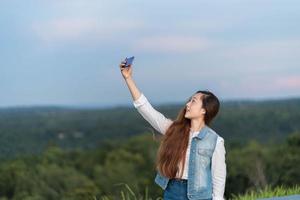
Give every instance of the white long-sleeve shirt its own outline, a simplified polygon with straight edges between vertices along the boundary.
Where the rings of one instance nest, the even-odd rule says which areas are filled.
[[[213,200],[224,200],[223,196],[224,194],[226,178],[226,170],[225,155],[226,153],[224,145],[224,139],[218,135],[216,146],[212,156],[212,170],[211,168],[212,173],[213,195]],[[154,109],[142,92],[142,94],[137,100],[133,101],[133,105],[148,123],[155,129],[162,134],[165,134],[168,128],[173,122],[171,119],[167,118],[161,113]],[[189,141],[186,153],[184,169],[182,179],[188,179],[188,171],[189,155],[191,143],[192,138],[196,136],[199,132],[192,132],[191,130],[190,134]],[[178,178],[181,171],[181,164],[179,164],[179,170],[176,175]]]

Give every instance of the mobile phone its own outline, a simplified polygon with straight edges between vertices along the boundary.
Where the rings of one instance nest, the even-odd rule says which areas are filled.
[[[130,67],[128,66],[132,65],[134,58],[134,56],[133,56],[129,58],[126,58],[125,61],[125,67]]]

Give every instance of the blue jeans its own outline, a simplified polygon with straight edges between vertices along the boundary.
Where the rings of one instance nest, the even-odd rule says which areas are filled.
[[[168,183],[167,188],[164,190],[163,197],[164,200],[189,200],[187,196],[187,180],[181,179],[182,180],[170,179]],[[210,200],[212,199],[207,199]]]

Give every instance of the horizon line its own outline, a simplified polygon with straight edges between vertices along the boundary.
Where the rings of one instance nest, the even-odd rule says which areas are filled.
[[[129,107],[133,106],[132,102],[134,101],[131,98],[131,103],[121,104],[120,103],[116,104],[103,104],[103,105],[95,103],[72,104],[41,104],[18,104],[14,105],[2,106],[0,104],[0,109],[7,109],[28,108],[48,108],[53,107],[57,108],[74,109],[102,109],[124,107]],[[225,103],[244,102],[258,102],[279,101],[296,100],[300,100],[300,96],[290,96],[288,97],[278,97],[256,98],[242,98],[222,99],[219,101]],[[183,103],[183,101],[163,102],[157,103],[159,102],[152,101],[151,105],[152,104],[156,106],[177,105],[179,105]]]

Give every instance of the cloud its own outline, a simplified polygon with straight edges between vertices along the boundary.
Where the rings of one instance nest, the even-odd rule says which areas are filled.
[[[283,77],[279,78],[276,82],[277,83],[276,85],[281,87],[283,88],[296,89],[300,89],[300,74],[299,76],[295,76]]]
[[[169,53],[188,53],[202,51],[208,48],[212,45],[211,42],[207,39],[199,37],[195,37],[178,35],[168,35],[166,36],[155,36],[142,38],[135,42],[132,48],[138,51],[154,52]]]
[[[40,21],[32,23],[32,29],[35,35],[42,41],[47,43],[58,42],[75,42],[79,40],[89,41],[93,42],[98,41],[103,41],[107,39],[113,39],[115,35],[131,31],[142,28],[143,22],[139,20],[113,19],[105,21],[103,20],[98,20],[95,18],[78,18],[80,19],[72,18],[61,18],[53,20],[45,21]]]
[[[219,62],[222,62],[222,66],[234,71],[236,75],[241,76],[255,76],[259,75],[264,74],[265,78],[272,76],[287,76],[295,73],[299,73],[299,65],[300,43],[300,39],[296,38],[284,39],[277,40],[273,39],[260,41],[261,40],[257,40],[252,42],[240,42],[237,44],[232,44],[224,43],[219,45],[215,50],[215,56]]]
[[[298,58],[300,51],[300,39],[298,38],[289,38],[291,39],[272,40],[268,40],[260,41],[258,40],[254,42],[240,43],[239,46],[235,47],[229,47],[226,52],[225,50],[223,55],[228,58],[245,58],[258,59],[258,58],[263,61],[267,59],[271,59]]]
[[[256,93],[269,92],[276,92],[283,93],[289,91],[293,91],[299,94],[298,90],[294,90],[300,88],[300,75],[277,76],[272,76],[272,75],[267,77],[263,75],[259,75],[261,76],[250,77],[246,77],[239,81],[239,86],[242,88],[248,89],[248,91],[251,91]]]
[[[77,39],[91,32],[95,29],[96,25],[96,21],[89,19],[90,20],[76,19],[57,19],[59,20],[54,20],[52,21],[35,23],[33,26],[33,29],[39,38],[44,41],[73,40]]]

